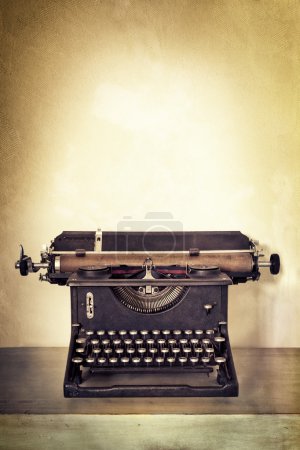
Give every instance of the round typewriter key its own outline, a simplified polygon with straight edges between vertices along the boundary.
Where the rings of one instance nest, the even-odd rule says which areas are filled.
[[[133,355],[135,353],[135,349],[133,348],[129,348],[128,347],[127,352],[129,355]]]
[[[108,348],[110,347],[104,349],[104,353],[108,355],[108,354],[112,353],[113,349],[112,351],[112,348]]]
[[[77,338],[75,342],[79,344],[85,344],[87,340],[86,338]]]
[[[94,331],[92,330],[86,330],[86,335],[88,336],[92,336],[94,333]]]
[[[115,357],[111,357],[110,359],[109,357],[109,363],[113,365],[115,365],[118,361],[119,360]]]
[[[124,339],[124,342],[126,346],[133,344],[132,343],[132,339]]]
[[[195,338],[194,338],[190,340],[190,343],[193,345],[197,345],[199,343],[199,339]]]
[[[122,356],[121,361],[124,365],[128,364],[130,360],[129,359],[128,357],[123,357]]]
[[[175,340],[177,339],[170,338],[172,339],[168,339],[168,344],[172,346],[173,345],[175,345],[177,341]]]
[[[153,347],[149,349],[149,352],[152,354],[154,354],[158,352],[158,349],[154,347]]]
[[[181,355],[178,359],[181,364],[182,365],[186,363],[187,361],[187,357],[182,356]]]
[[[224,357],[215,357],[215,362],[218,364],[222,364],[226,362],[226,358]]]
[[[93,357],[88,357],[87,356],[86,361],[88,364],[93,364],[95,360],[94,359]]]
[[[192,364],[193,365],[197,364],[199,362],[199,358],[197,357],[191,356],[190,359],[189,359]]]
[[[167,359],[167,363],[168,361],[171,367],[172,365],[175,361],[176,360],[175,357],[168,357]]]
[[[114,345],[117,346],[121,344],[121,340],[119,339],[114,339],[113,342]]]
[[[192,349],[189,347],[184,347],[183,350],[184,354],[187,354],[192,352]]]
[[[115,336],[116,335],[116,331],[114,330],[110,330],[106,333],[110,336]]]
[[[164,336],[169,336],[170,334],[170,330],[163,330],[162,333]]]
[[[148,356],[144,358],[144,362],[148,365],[147,366],[151,363],[152,363],[153,359],[152,357],[148,357]]]
[[[203,349],[200,347],[196,347],[194,350],[195,354],[198,355],[203,353]]]
[[[77,364],[81,364],[83,362],[83,358],[79,357],[73,357],[72,360],[73,363]]]
[[[127,331],[125,330],[120,330],[119,333],[120,336],[125,336],[127,333]]]
[[[133,363],[136,364],[140,363],[141,359],[140,357],[133,357],[132,360]]]
[[[166,342],[166,340],[164,339],[158,339],[157,341],[159,345],[164,345]]]
[[[208,357],[202,357],[201,360],[204,365],[208,364],[210,362],[210,358]]]
[[[225,321],[219,321],[219,325],[222,326],[223,325],[227,325],[227,322]]]
[[[149,332],[148,330],[144,330],[140,331],[141,336],[145,337],[146,336],[150,333]]]
[[[158,336],[160,334],[160,330],[152,330],[152,334],[155,336]]]
[[[99,339],[91,339],[91,343],[94,347],[95,346],[99,344]]]
[[[175,336],[178,336],[182,334],[182,331],[180,330],[174,330],[173,333]]]
[[[215,335],[214,340],[216,343],[220,343],[225,342],[225,338],[221,336],[216,336]]]
[[[139,333],[135,330],[130,330],[129,333],[133,338],[135,336]]]
[[[176,355],[176,354],[180,353],[180,348],[174,347],[172,349],[172,353]]]
[[[105,330],[99,330],[95,333],[99,336],[104,336],[105,334]]]
[[[202,339],[203,346],[204,344],[206,346],[211,344],[211,340],[206,338],[204,339]]]
[[[159,357],[159,356],[155,358],[155,360],[158,364],[160,367],[160,363],[161,365],[164,361],[164,358],[163,357]]]
[[[81,354],[85,352],[85,349],[81,347],[77,348],[76,349],[76,353],[81,353]]]
[[[154,345],[154,341],[155,343],[154,339],[148,339],[147,338],[146,343],[150,346]]]
[[[104,357],[99,357],[97,361],[98,361],[98,363],[102,365],[106,363],[106,358]]]
[[[208,330],[206,330],[205,333],[206,335],[211,337],[212,336],[214,335],[214,330],[210,329]]]
[[[186,336],[191,336],[193,333],[193,331],[191,330],[185,330],[184,333]]]
[[[110,344],[110,340],[108,339],[103,339],[101,342],[103,346],[106,346]]]
[[[123,354],[124,353],[124,349],[122,348],[116,348],[115,351],[116,354],[119,355]]]
[[[203,335],[203,330],[195,330],[195,334],[196,336],[200,336]]]
[[[209,347],[205,349],[205,351],[207,355],[207,356],[211,357],[213,355],[214,351],[214,349],[210,347]]]
[[[137,349],[138,353],[142,355],[146,353],[146,348],[142,347],[141,347]]]
[[[95,350],[94,348],[92,352],[94,356],[96,356],[100,354],[101,350],[99,348],[95,348]]]
[[[184,338],[182,339],[179,340],[179,341],[182,346],[185,346],[188,342],[188,340]]]
[[[144,342],[142,339],[135,339],[135,344],[138,346],[142,345]]]

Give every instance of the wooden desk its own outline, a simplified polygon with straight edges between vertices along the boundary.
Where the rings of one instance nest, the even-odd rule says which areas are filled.
[[[57,448],[59,441],[55,440],[55,436],[68,441],[73,449],[85,448],[87,432],[95,439],[99,437],[96,448],[104,449],[117,448],[121,441],[123,449],[130,449],[133,445],[140,449],[200,449],[202,441],[205,449],[214,448],[220,444],[221,448],[252,449],[268,448],[277,449],[300,449],[300,349],[235,349],[233,353],[240,387],[240,394],[238,398],[119,398],[65,399],[63,395],[63,381],[67,352],[66,348],[11,348],[0,350],[1,363],[0,368],[0,427],[2,431],[0,439],[0,447],[6,450],[24,448]],[[47,435],[53,438],[45,441]],[[85,430],[84,436],[79,430]],[[237,440],[233,447],[233,440]]]

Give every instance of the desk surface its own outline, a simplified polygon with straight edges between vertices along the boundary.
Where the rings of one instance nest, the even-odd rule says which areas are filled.
[[[67,348],[1,348],[0,353],[1,362],[0,367],[0,414],[19,414],[300,414],[300,349],[234,349],[233,353],[240,389],[239,398],[103,398],[81,399],[64,399],[63,394],[63,382],[67,353]]]

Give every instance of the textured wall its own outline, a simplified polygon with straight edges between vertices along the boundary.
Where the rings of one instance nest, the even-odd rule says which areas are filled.
[[[36,275],[21,279],[13,268],[20,242],[24,243],[26,252],[37,260],[40,246],[65,229],[115,229],[124,214],[141,220],[148,211],[170,211],[186,230],[240,230],[260,240],[266,249],[279,252],[283,260],[282,274],[276,278],[264,273],[261,282],[232,287],[230,291],[230,327],[233,346],[297,346],[300,338],[299,265],[299,194],[300,190],[299,121],[299,88],[300,66],[299,55],[300,5],[298,1],[164,1],[1,0],[1,218],[1,313],[0,344],[4,346],[27,345],[67,346],[69,335],[69,289],[39,283]]]

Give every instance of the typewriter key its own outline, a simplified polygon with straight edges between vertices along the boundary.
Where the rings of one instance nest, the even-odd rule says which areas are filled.
[[[173,347],[172,350],[173,354],[175,354],[175,355],[179,353],[180,353],[180,348],[176,347]]]
[[[168,361],[170,366],[172,366],[172,365],[175,361],[176,360],[175,357],[168,357],[167,360]]]
[[[138,353],[142,355],[146,353],[147,350],[145,349],[147,348],[141,347],[137,349]]]
[[[94,333],[94,331],[92,330],[86,330],[86,335],[88,336],[92,336]]]
[[[152,334],[155,336],[158,336],[160,334],[160,330],[152,330]]]
[[[146,337],[149,333],[149,331],[145,330],[141,330],[143,331],[140,331],[141,336]]]
[[[85,353],[85,348],[81,347],[77,348],[76,349],[76,353],[80,353],[81,354]]]
[[[126,350],[129,355],[133,355],[135,353],[135,349],[130,347],[131,348],[127,348],[127,350]]]
[[[135,336],[139,333],[135,330],[130,330],[129,333],[133,338]]]
[[[195,330],[195,334],[196,336],[200,336],[203,335],[203,330]]]
[[[126,346],[128,346],[132,344],[132,339],[124,339],[124,342]]]
[[[123,354],[124,353],[124,349],[122,348],[116,348],[115,351],[116,354],[119,355]]]
[[[140,363],[141,359],[140,357],[133,357],[132,360],[132,362],[136,365]]]
[[[220,343],[225,342],[225,338],[222,336],[216,336],[215,335],[214,340],[216,343]]]
[[[107,360],[106,359],[105,357],[99,357],[98,360],[97,360],[100,365],[101,365],[105,364]]]
[[[87,340],[88,339],[84,338],[80,337],[82,338],[77,338],[75,342],[79,344],[85,344]]]
[[[183,348],[188,342],[188,340],[184,338],[182,339],[179,340],[179,341]]]
[[[187,361],[187,357],[181,356],[178,358],[181,365],[183,366]]]
[[[83,358],[79,357],[73,357],[72,360],[73,363],[77,364],[81,364],[83,362]]]
[[[92,350],[92,354],[95,356],[99,355],[101,351],[99,348],[96,348]]]
[[[201,347],[197,347],[194,349],[194,353],[197,355],[202,354],[203,353],[203,349]]]
[[[178,336],[182,334],[182,331],[180,330],[174,330],[173,333],[175,336]]]
[[[152,347],[149,349],[149,353],[154,354],[158,352],[158,349],[154,347]]]
[[[108,339],[103,339],[101,342],[101,344],[105,347],[106,347],[110,344],[110,340]]]
[[[154,339],[147,339],[146,342],[150,348],[152,345],[154,345],[154,341],[155,343]]]
[[[192,352],[192,349],[189,347],[184,347],[183,350],[184,354],[188,354]]]
[[[105,334],[105,330],[99,330],[95,333],[99,336],[104,336]]]
[[[144,342],[142,339],[135,339],[135,344],[138,346],[142,345]]]
[[[211,337],[212,336],[214,335],[214,330],[210,329],[208,330],[206,330],[205,333],[206,335]]]
[[[205,351],[208,357],[211,357],[212,356],[214,352],[214,348],[210,347],[209,347],[205,349]]]
[[[226,362],[226,358],[224,357],[215,357],[215,362],[218,364],[222,364]]]
[[[193,331],[191,330],[185,330],[184,333],[186,336],[191,336],[193,333]]]
[[[117,346],[121,344],[121,340],[119,339],[114,339],[113,342],[114,345]]]
[[[153,359],[152,357],[148,357],[148,356],[144,358],[144,362],[145,362],[147,366],[151,363],[152,363]]]
[[[206,304],[205,303],[204,308],[207,314],[209,314],[211,311],[213,307],[213,305],[211,304]]]
[[[193,365],[197,364],[199,362],[199,358],[197,357],[191,356],[189,359],[192,364]]]
[[[164,345],[166,342],[166,340],[164,339],[158,339],[157,341],[160,346]]]
[[[190,342],[192,345],[196,345],[199,344],[199,339],[195,338],[194,338],[190,340]]]
[[[104,353],[108,355],[112,353],[113,352],[112,348],[108,347],[104,349]]]
[[[86,361],[88,364],[93,364],[95,360],[94,359],[93,357],[88,357],[87,356]]]
[[[176,344],[177,340],[176,342],[176,339],[170,338],[172,339],[168,339],[168,343],[171,347]]]
[[[211,340],[207,338],[203,339],[202,338],[202,342],[204,346],[207,346],[211,344]]]
[[[123,357],[122,356],[121,361],[124,365],[124,366],[129,363],[130,359],[127,357]]]
[[[210,358],[208,357],[202,357],[201,360],[204,365],[206,365],[210,362]]]
[[[128,333],[127,332],[126,330],[120,330],[119,333],[119,335],[123,337],[124,336]]]
[[[170,334],[170,330],[163,330],[162,333],[164,336],[169,336]]]
[[[109,363],[113,365],[115,365],[118,361],[119,360],[115,357],[111,357],[110,359],[109,357]]]
[[[167,355],[165,354],[169,353],[169,349],[167,348],[161,348],[160,351],[162,355]]]
[[[114,330],[110,330],[107,332],[108,336],[115,336],[116,335],[116,331]]]
[[[99,343],[99,339],[91,339],[91,343],[93,346],[97,346]]]
[[[163,357],[159,357],[159,356],[155,358],[155,360],[159,366],[164,362],[164,358]]]

